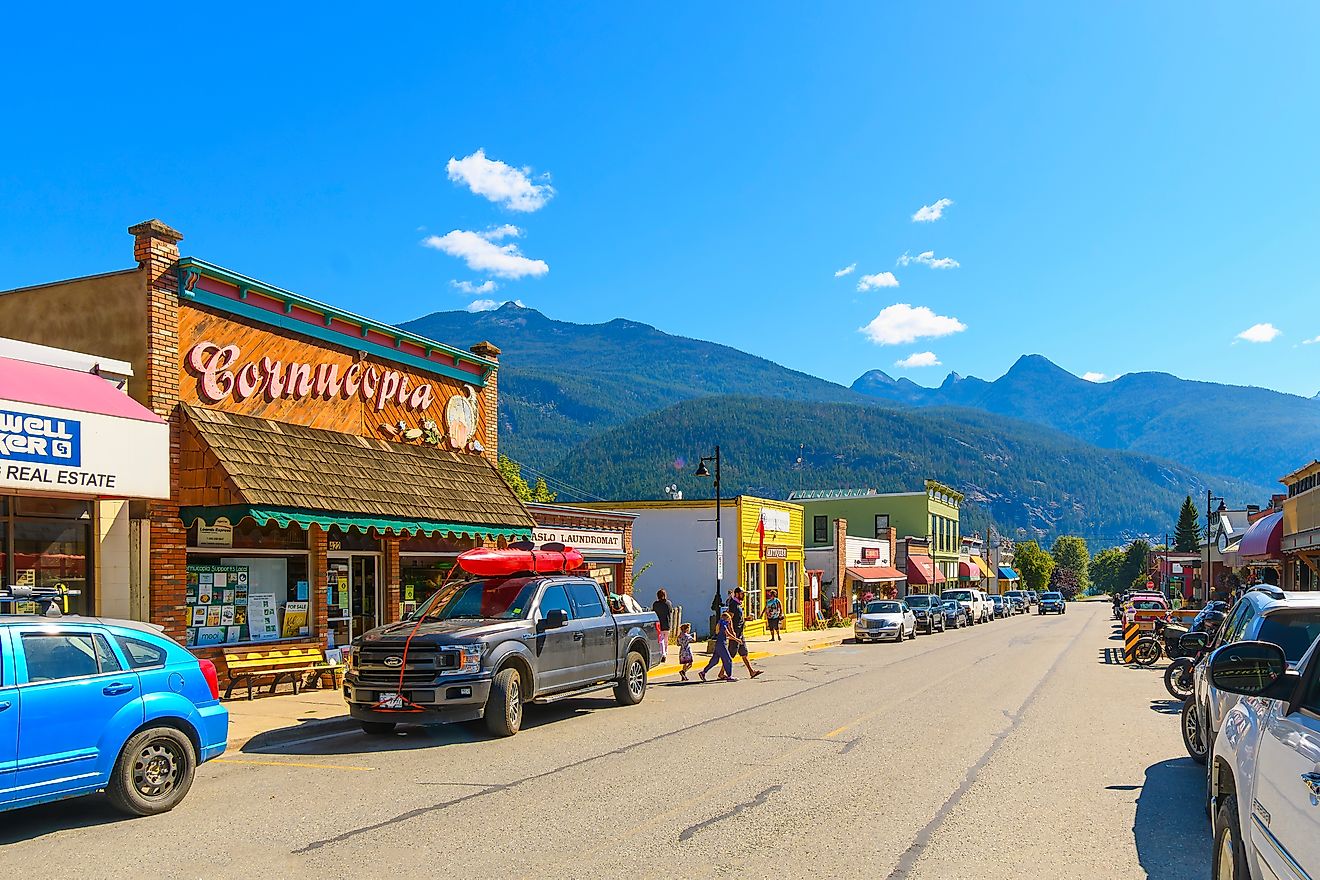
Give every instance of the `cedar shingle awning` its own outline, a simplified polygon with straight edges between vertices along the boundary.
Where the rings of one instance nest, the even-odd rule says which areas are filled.
[[[233,521],[248,515],[263,523],[334,526],[406,533],[528,537],[535,522],[490,462],[483,457],[431,447],[402,444],[185,405],[183,411],[179,500],[185,524],[227,516]]]

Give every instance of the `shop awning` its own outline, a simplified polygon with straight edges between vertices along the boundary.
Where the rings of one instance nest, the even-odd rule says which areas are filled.
[[[169,499],[169,425],[109,381],[93,373],[0,357],[0,462],[17,466],[0,469],[0,488],[66,493],[92,497]]]
[[[909,555],[907,559],[907,580],[912,584],[930,586],[945,582],[946,578],[929,557]]]
[[[993,578],[995,575],[993,570],[986,562],[983,558],[977,555],[971,555],[970,560],[979,570],[982,576],[988,578]]]
[[[976,565],[969,561],[960,561],[958,579],[961,581],[967,581],[980,580],[981,576],[980,570]]]
[[[998,578],[1004,580],[1016,580],[1020,579],[1018,573],[1010,567],[1006,566],[1000,566],[998,570]]]
[[[1260,518],[1251,524],[1241,539],[1237,554],[1244,559],[1282,559],[1281,548],[1283,511],[1277,511]]]
[[[867,583],[904,580],[905,575],[897,569],[887,566],[860,566],[846,568],[846,575],[853,580]]]
[[[393,532],[503,537],[530,537],[534,524],[531,516],[485,457],[426,446],[397,443],[184,405],[179,498],[185,524],[200,520],[210,523],[223,516],[234,522],[244,517],[286,526],[291,524]]]

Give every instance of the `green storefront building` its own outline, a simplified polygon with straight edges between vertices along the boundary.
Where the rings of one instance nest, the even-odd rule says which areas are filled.
[[[827,546],[832,543],[833,520],[845,519],[847,534],[854,537],[885,538],[892,527],[898,540],[908,537],[929,539],[930,554],[936,566],[949,580],[957,581],[961,538],[959,515],[963,494],[948,486],[933,480],[926,480],[924,491],[882,493],[872,490],[810,490],[794,492],[789,500],[804,506],[805,548]]]

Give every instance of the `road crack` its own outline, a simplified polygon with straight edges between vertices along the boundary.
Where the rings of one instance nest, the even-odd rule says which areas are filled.
[[[782,790],[783,786],[778,784],[768,787],[760,792],[750,801],[738,804],[726,812],[710,818],[689,827],[680,832],[678,839],[681,842],[687,841],[698,832],[718,823],[737,816],[745,810],[754,808],[762,805],[768,800],[770,796]]]

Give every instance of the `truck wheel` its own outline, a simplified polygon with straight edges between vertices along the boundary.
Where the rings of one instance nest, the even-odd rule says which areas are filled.
[[[614,693],[616,700],[620,705],[627,706],[636,705],[644,699],[648,684],[648,668],[644,657],[636,651],[630,651],[625,658],[624,677],[614,685]]]
[[[517,669],[510,667],[499,671],[492,680],[484,714],[484,718],[488,731],[496,736],[506,737],[515,735],[520,728],[523,711],[520,677]]]
[[[385,736],[393,733],[396,727],[396,722],[361,721],[360,725],[365,734],[376,736]]]
[[[193,745],[186,735],[173,727],[159,727],[141,731],[129,739],[118,756],[105,791],[113,806],[123,812],[139,816],[145,816],[166,812],[174,808],[186,795],[193,781],[197,762]]]
[[[1246,862],[1244,842],[1241,836],[1240,823],[1235,795],[1228,795],[1224,799],[1214,824],[1214,853],[1212,867],[1212,880],[1249,880],[1250,874]]]

